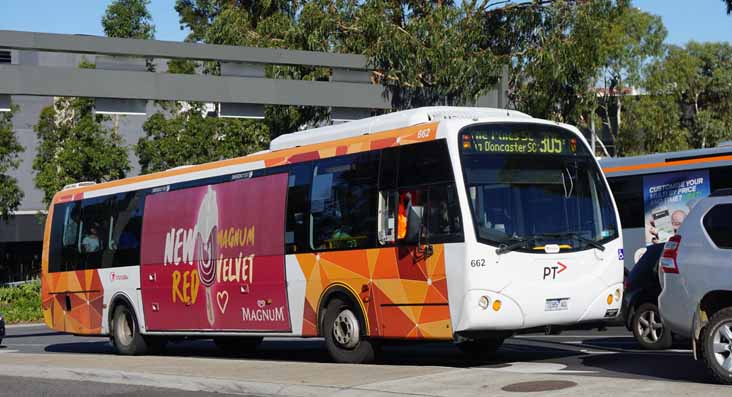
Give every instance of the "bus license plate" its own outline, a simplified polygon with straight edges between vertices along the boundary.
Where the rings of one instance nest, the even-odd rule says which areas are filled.
[[[546,299],[545,304],[545,311],[561,311],[568,310],[568,302],[569,298],[555,298],[551,299]]]

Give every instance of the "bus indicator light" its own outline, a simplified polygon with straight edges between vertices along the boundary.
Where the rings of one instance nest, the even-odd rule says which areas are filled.
[[[502,303],[500,300],[495,300],[493,303],[492,307],[494,311],[498,311],[501,309]]]

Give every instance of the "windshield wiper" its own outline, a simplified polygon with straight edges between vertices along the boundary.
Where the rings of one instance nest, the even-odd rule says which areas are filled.
[[[586,238],[575,232],[566,232],[564,233],[545,233],[541,234],[541,236],[561,238],[569,238],[577,240],[593,247],[601,251],[605,251],[605,247],[601,244],[594,240]]]
[[[504,244],[499,245],[499,248],[496,249],[496,254],[499,255],[522,248],[526,248],[529,243],[535,240],[540,237],[532,236],[527,238],[515,237],[511,239],[516,240],[516,242],[508,245]]]

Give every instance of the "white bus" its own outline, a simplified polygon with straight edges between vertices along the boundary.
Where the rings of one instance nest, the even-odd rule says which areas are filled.
[[[94,185],[82,184],[57,193],[50,207],[44,242],[42,287],[44,316],[50,328],[77,334],[109,335],[120,354],[141,354],[159,349],[171,338],[210,338],[224,348],[251,349],[266,336],[323,336],[334,361],[363,362],[373,359],[378,339],[449,340],[470,351],[492,352],[514,331],[552,324],[557,325],[612,318],[619,313],[623,276],[621,235],[615,204],[603,175],[583,136],[574,127],[537,119],[518,112],[494,109],[435,107],[400,112],[281,136],[273,141],[269,152]]]

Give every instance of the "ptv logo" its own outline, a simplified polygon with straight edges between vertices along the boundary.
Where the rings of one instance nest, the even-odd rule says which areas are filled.
[[[545,280],[549,278],[553,280],[556,278],[557,274],[561,273],[567,269],[567,266],[560,262],[557,262],[557,265],[553,266],[545,266],[543,270],[543,280]]]

